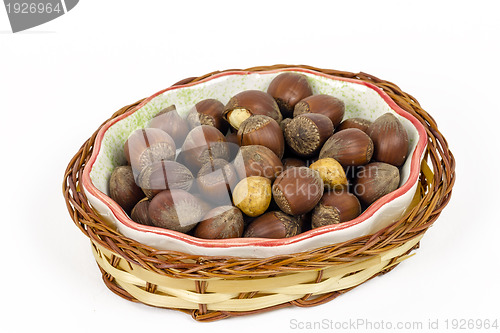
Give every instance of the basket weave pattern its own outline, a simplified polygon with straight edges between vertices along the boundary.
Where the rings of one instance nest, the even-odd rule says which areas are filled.
[[[385,91],[399,106],[413,115],[425,126],[428,137],[428,145],[422,165],[417,192],[410,208],[400,220],[388,227],[374,234],[292,255],[282,255],[261,259],[246,259],[235,257],[216,257],[192,255],[171,251],[160,251],[123,236],[109,226],[94,212],[80,186],[80,177],[91,154],[98,130],[85,142],[70,162],[64,175],[63,192],[70,215],[75,224],[91,240],[92,250],[108,288],[125,299],[159,307],[171,308],[189,313],[197,321],[208,321],[265,311],[291,305],[304,307],[322,304],[329,301],[374,277],[385,273],[410,256],[429,227],[433,224],[449,201],[455,179],[455,160],[433,118],[423,110],[417,100],[394,84],[365,73],[355,73],[297,65],[276,65],[250,68],[244,70],[255,72],[294,67],[312,70],[330,75],[368,81]],[[180,80],[176,85],[198,81],[221,72],[217,71],[199,77]],[[141,100],[117,111],[110,120],[137,106]]]

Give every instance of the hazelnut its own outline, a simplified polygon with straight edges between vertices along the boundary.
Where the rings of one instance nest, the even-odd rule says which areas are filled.
[[[174,141],[169,134],[158,128],[147,128],[145,129],[139,129],[133,132],[128,138],[124,145],[124,150],[125,156],[135,172],[140,172],[144,167],[157,161],[166,160],[175,160],[176,146]]]
[[[166,190],[159,193],[151,200],[149,207],[149,212],[150,218],[154,226],[186,233],[195,227],[198,222],[201,221],[204,212],[202,207],[196,198],[186,191],[178,189],[174,189],[172,190]]]
[[[302,157],[311,157],[319,151],[325,142],[333,133],[333,125],[330,119],[325,115],[313,113],[308,113],[296,117],[286,126],[284,134],[288,147],[296,154]]]
[[[243,215],[237,207],[231,206],[220,206],[213,209],[206,214],[201,222],[196,227],[194,233],[195,237],[207,239],[224,239],[241,237],[244,230],[244,222]]]
[[[246,119],[252,115],[266,115],[272,118],[279,123],[281,122],[282,118],[278,105],[272,96],[265,92],[257,90],[248,90],[241,92],[232,97],[226,105],[223,114],[223,116],[234,129],[238,130],[241,123]]]
[[[320,158],[324,158],[328,157],[333,158],[339,162],[343,167],[352,166],[358,166],[366,164],[371,160],[373,154],[374,148],[373,142],[367,134],[361,130],[356,128],[349,128],[334,134],[326,141],[321,150],[319,156]]]
[[[285,118],[281,121],[280,126],[281,129],[283,133],[284,132],[286,127],[292,120],[292,118]]]
[[[202,166],[197,175],[197,181],[198,189],[203,198],[215,204],[231,204],[231,193],[238,181],[238,177],[233,165],[225,160],[221,159],[215,159],[211,162],[208,162]]]
[[[142,189],[148,198],[152,198],[161,191],[171,189],[181,189],[187,191],[189,191],[193,183],[194,178],[190,170],[180,163],[173,161],[158,161],[144,167],[137,178],[137,183]]]
[[[245,214],[252,217],[258,216],[264,213],[270,205],[271,199],[271,182],[268,178],[256,176],[251,176],[241,180],[234,189],[233,194],[233,204],[237,207]]]
[[[185,119],[180,116],[177,111],[175,106],[173,104],[157,113],[151,120],[149,124],[149,128],[156,128],[160,129],[164,131],[171,136],[175,143],[176,147],[180,147],[184,141],[189,131],[188,125]]]
[[[230,132],[225,135],[226,139],[229,149],[229,161],[232,161],[236,156],[239,151],[240,147],[239,141],[237,135],[238,134],[234,132]]]
[[[286,170],[293,167],[305,167],[307,166],[305,161],[301,159],[289,157],[282,160],[283,166],[283,170]]]
[[[375,151],[373,157],[377,161],[391,164],[398,167],[403,165],[407,157],[409,148],[408,141],[408,134],[400,121],[391,113],[386,113],[378,118],[369,126],[367,133],[373,141]]]
[[[224,104],[219,101],[215,99],[205,99],[195,104],[195,105],[189,112],[187,116],[187,123],[189,124],[190,130],[200,125],[209,125],[217,128],[223,134],[227,132],[228,128],[228,123],[223,119],[222,114],[224,110]]]
[[[318,172],[306,167],[297,167],[286,170],[279,175],[275,181],[272,187],[273,198],[282,211],[293,216],[304,214],[312,210],[322,197],[324,190],[324,184]]]
[[[249,145],[247,146],[242,146],[233,163],[237,173],[241,179],[250,176],[260,176],[268,178],[272,181],[282,172],[283,168],[282,162],[275,153],[265,146],[257,145]]]
[[[361,206],[358,198],[354,195],[344,190],[338,190],[325,193],[321,200],[312,212],[312,228],[316,228],[328,225],[341,223],[344,222],[349,221],[357,217],[361,214]]]
[[[345,106],[343,101],[339,99],[329,95],[321,94],[306,97],[295,105],[293,117],[297,117],[299,115],[310,113],[322,114],[326,116],[331,120],[334,127],[337,127],[341,122],[344,116],[345,110]]]
[[[313,93],[312,89],[305,75],[291,72],[286,72],[280,74],[273,79],[270,84],[267,91],[276,101],[284,118],[292,117],[293,115],[295,105],[303,99],[312,95]]]
[[[342,188],[348,184],[345,172],[343,168],[339,162],[332,158],[322,158],[311,164],[309,168],[318,172],[320,176],[323,181],[325,187],[328,189]]]
[[[366,119],[360,118],[354,117],[356,118],[349,118],[345,120],[342,121],[339,126],[335,128],[336,133],[337,132],[345,129],[352,128],[357,128],[361,130],[366,133],[368,129],[372,122]]]
[[[207,125],[200,125],[200,126],[193,128],[188,134],[182,147],[182,160],[186,166],[192,170],[197,172],[204,164],[217,158],[221,158],[227,160],[229,159],[229,148],[224,135],[217,128]]]
[[[240,146],[255,145],[260,145],[265,146],[272,150],[279,158],[282,158],[284,151],[284,140],[283,133],[278,123],[273,119],[267,116],[261,115],[253,115],[242,122],[237,133],[238,142]]]
[[[131,212],[130,216],[133,221],[140,224],[144,225],[153,226],[152,222],[149,216],[149,206],[150,202],[148,198],[144,198],[135,205]]]
[[[286,214],[280,211],[271,211],[253,220],[248,226],[244,234],[244,237],[255,238],[273,238],[275,239],[292,237],[300,233],[301,231],[300,225],[295,217]]]
[[[373,162],[358,168],[357,177],[353,191],[355,195],[359,198],[361,202],[367,206],[371,205],[374,202],[385,195],[397,189],[399,185],[400,179],[399,169],[396,167],[390,164],[379,162]]]
[[[136,184],[133,172],[131,166],[117,166],[112,173],[109,182],[109,192],[110,196],[125,212],[129,213],[137,202],[141,200],[144,196],[140,187]]]

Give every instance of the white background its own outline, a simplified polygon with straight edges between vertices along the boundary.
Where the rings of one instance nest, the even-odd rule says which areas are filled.
[[[4,8],[0,7],[0,57],[1,173],[2,177],[1,224],[0,297],[3,307],[0,332],[32,332],[40,330],[55,332],[159,332],[201,330],[208,332],[235,331],[239,332],[296,331],[290,321],[353,321],[360,319],[378,322],[418,321],[426,328],[429,320],[439,320],[440,329],[445,329],[445,319],[498,319],[500,324],[499,250],[498,140],[500,32],[500,22],[494,1],[441,2],[365,1],[270,1],[222,2],[82,0],[71,12],[53,21],[22,33],[12,34]],[[363,71],[398,84],[401,89],[413,95],[436,120],[457,160],[457,180],[451,201],[433,227],[428,230],[416,255],[385,276],[376,278],[329,303],[313,308],[288,308],[268,313],[203,324],[180,312],[154,308],[122,300],[106,288],[91,253],[89,241],[74,225],[67,211],[61,190],[64,170],[73,155],[96,128],[116,110],[160,90],[185,77],[201,75],[218,69],[241,68],[278,63],[303,64],[355,72]]]

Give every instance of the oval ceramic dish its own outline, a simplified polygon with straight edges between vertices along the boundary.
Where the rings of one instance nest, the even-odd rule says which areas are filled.
[[[162,250],[170,250],[197,255],[220,256],[237,256],[243,258],[260,258],[302,252],[374,233],[400,219],[410,204],[415,193],[420,170],[420,164],[426,147],[427,137],[424,127],[411,115],[402,109],[379,88],[367,82],[331,76],[310,70],[299,68],[286,68],[288,69],[256,73],[239,71],[221,73],[191,84],[174,86],[161,91],[146,99],[135,108],[105,124],[97,135],[93,152],[84,170],[82,178],[83,189],[95,211],[122,234],[143,244]],[[233,95],[244,90],[257,89],[265,91],[273,78],[283,71],[299,72],[307,76],[315,94],[329,94],[344,101],[346,107],[345,118],[361,117],[372,121],[386,112],[391,112],[401,121],[409,136],[410,155],[401,169],[401,180],[399,188],[376,201],[357,218],[345,223],[317,228],[287,239],[263,239],[241,238],[221,240],[206,240],[170,230],[137,224],[108,196],[108,180],[115,166],[126,164],[122,146],[131,132],[137,129],[145,127],[156,113],[167,106],[174,104],[181,115],[185,116],[191,107],[202,99],[215,98],[226,104]]]

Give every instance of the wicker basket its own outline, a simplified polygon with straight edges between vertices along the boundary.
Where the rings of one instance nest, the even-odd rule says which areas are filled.
[[[417,247],[426,230],[433,224],[449,201],[455,178],[455,161],[433,118],[422,109],[416,99],[401,90],[394,84],[364,73],[354,73],[303,66],[276,65],[250,68],[244,70],[257,72],[290,67],[301,67],[331,75],[368,81],[382,89],[402,108],[417,118],[425,126],[428,137],[428,146],[422,163],[418,189],[411,206],[402,219],[375,234],[293,255],[282,255],[261,259],[244,259],[236,257],[220,257],[198,256],[172,251],[159,251],[123,236],[108,226],[92,209],[79,185],[80,176],[91,154],[97,131],[87,140],[69,163],[64,177],[63,192],[71,218],[80,229],[91,241],[93,253],[102,273],[103,279],[108,288],[125,299],[153,306],[174,309],[189,313],[198,321],[210,321],[266,311],[291,305],[303,307],[318,305],[329,301],[374,277],[389,271],[402,261],[411,256],[410,252]],[[217,71],[195,78],[189,78],[175,84],[195,82],[221,72]],[[115,118],[139,104],[140,100],[117,111],[111,118]]]

